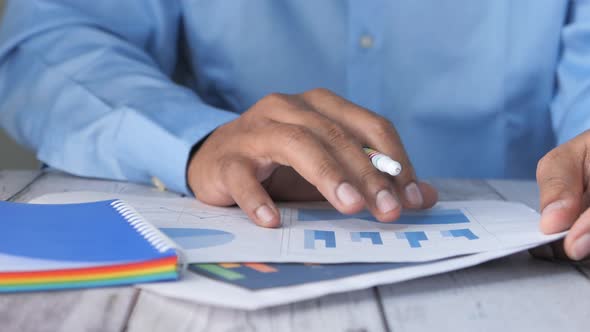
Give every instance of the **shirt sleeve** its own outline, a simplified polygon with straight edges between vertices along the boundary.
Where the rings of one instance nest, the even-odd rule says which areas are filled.
[[[553,127],[558,143],[561,144],[590,128],[590,1],[586,0],[570,1],[570,11],[562,31],[562,41],[560,59],[557,68],[557,91],[551,106],[551,112]]]
[[[174,83],[170,77],[176,66],[181,12],[176,1],[150,0],[101,1],[57,0],[11,0],[7,4],[0,32],[0,121],[5,130],[19,142],[36,151],[38,159],[51,166],[78,175],[148,183],[154,175],[172,190],[187,193],[185,173],[191,147],[220,125],[236,118],[237,114],[207,105],[191,90]]]

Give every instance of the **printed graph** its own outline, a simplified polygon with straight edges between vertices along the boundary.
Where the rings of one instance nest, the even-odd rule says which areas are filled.
[[[449,230],[441,231],[441,235],[445,237],[449,237],[454,238],[463,237],[469,240],[475,240],[480,238],[474,234],[470,229],[451,229],[453,230]]]
[[[382,242],[381,234],[378,232],[352,232],[350,233],[351,237],[351,241],[356,242],[363,242],[363,238],[368,240],[374,245],[383,245],[383,240]]]
[[[183,249],[198,249],[224,245],[234,240],[235,236],[231,233],[219,230],[211,229],[180,228],[179,228],[159,228],[162,232],[168,236]]]
[[[424,211],[407,211],[403,212],[399,219],[395,221],[395,224],[408,225],[439,225],[452,224],[469,223],[469,220],[460,209],[433,209]],[[299,209],[298,214],[298,221],[303,222],[328,221],[340,220],[359,219],[374,222],[380,222],[371,215],[367,210],[353,215],[345,215],[340,213],[336,210],[330,209]]]
[[[305,230],[304,235],[304,249],[316,249],[316,242],[322,243],[324,248],[336,248],[335,232],[331,231],[313,230]]]
[[[397,263],[347,264],[314,264],[278,263],[274,264],[250,263],[243,264],[229,263],[223,263],[219,264],[190,264],[189,269],[197,274],[208,277],[215,280],[254,290],[260,290],[277,287],[291,286],[320,281],[331,280],[373,272],[391,270],[419,264],[413,263]]]
[[[412,232],[397,232],[395,233],[397,238],[399,239],[403,239],[407,240],[408,243],[411,248],[422,248],[421,241],[425,241],[429,240],[425,232],[421,231],[414,231]]]

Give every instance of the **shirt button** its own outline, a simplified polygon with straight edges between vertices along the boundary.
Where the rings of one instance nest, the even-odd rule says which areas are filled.
[[[367,49],[372,48],[374,45],[374,39],[371,35],[365,34],[366,35],[362,35],[359,40],[359,43],[362,48]]]
[[[155,186],[158,191],[166,191],[166,188],[163,182],[158,178],[154,176],[151,179],[152,184]]]

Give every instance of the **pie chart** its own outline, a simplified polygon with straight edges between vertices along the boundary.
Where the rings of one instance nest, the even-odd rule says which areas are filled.
[[[179,246],[184,249],[199,249],[223,245],[228,243],[234,240],[235,236],[231,233],[219,230],[211,229],[187,228],[160,228],[161,231],[173,240]]]

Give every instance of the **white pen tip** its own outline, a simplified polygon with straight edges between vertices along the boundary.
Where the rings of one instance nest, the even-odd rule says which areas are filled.
[[[400,164],[396,162],[392,162],[391,164],[390,162],[387,168],[387,173],[391,175],[392,176],[396,176],[400,174],[402,169],[401,164]]]

